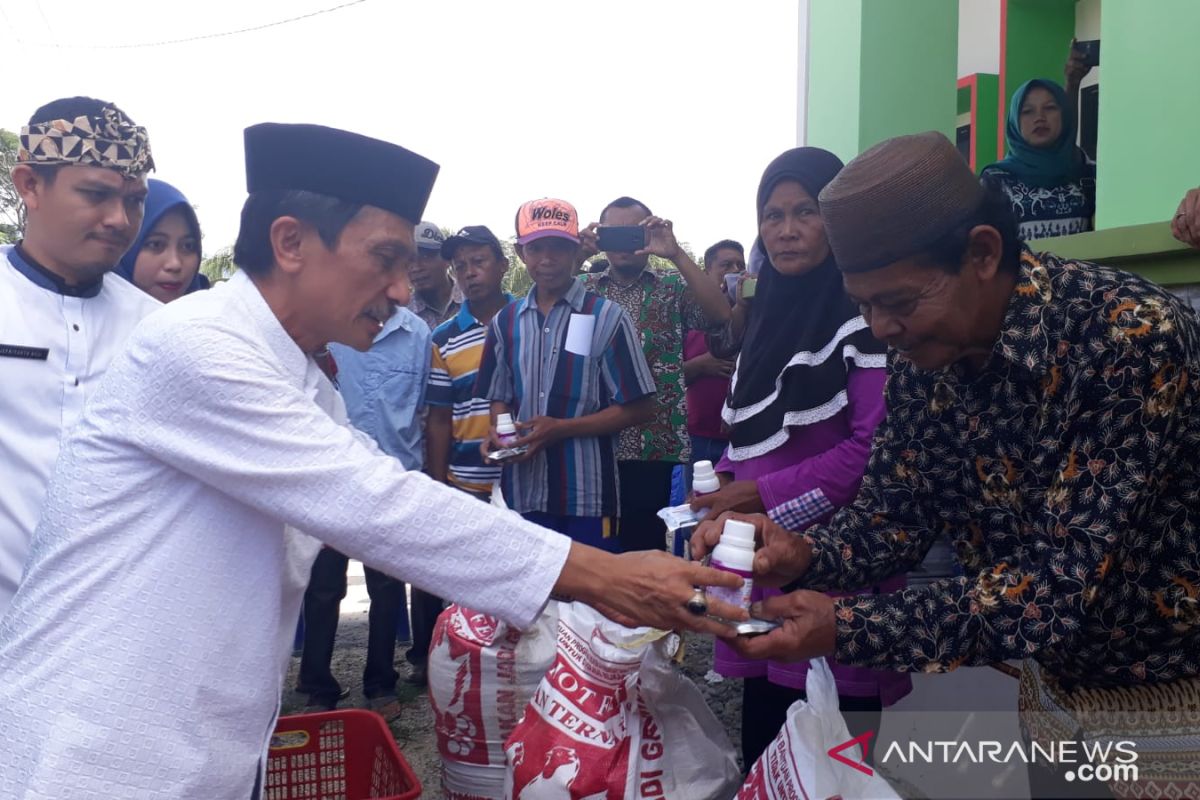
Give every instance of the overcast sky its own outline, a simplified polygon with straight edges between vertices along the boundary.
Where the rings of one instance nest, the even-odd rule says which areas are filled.
[[[259,121],[308,122],[335,126],[396,142],[436,161],[443,166],[426,217],[446,227],[485,223],[503,238],[511,237],[514,212],[523,200],[555,195],[575,204],[586,222],[618,195],[632,194],[675,222],[676,233],[699,250],[721,238],[753,239],[754,193],[760,173],[772,157],[796,144],[798,0],[733,3],[719,0],[602,0],[423,2],[372,0],[263,30],[154,47],[130,47],[263,25],[339,5],[339,0],[212,0],[187,4],[169,0],[127,0],[116,5],[76,0],[0,0],[0,48],[9,74],[0,97],[0,126],[16,132],[35,108],[56,97],[83,94],[114,101],[150,132],[158,176],[178,186],[198,208],[207,255],[233,242],[245,193],[242,129]]]

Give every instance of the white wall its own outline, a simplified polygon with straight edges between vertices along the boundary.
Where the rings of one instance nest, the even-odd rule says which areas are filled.
[[[959,0],[958,71],[959,78],[976,73],[998,73],[1000,61],[1000,46],[999,37],[1001,0]]]

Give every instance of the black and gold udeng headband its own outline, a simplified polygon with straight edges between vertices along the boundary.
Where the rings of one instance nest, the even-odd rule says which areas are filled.
[[[105,108],[100,116],[81,116],[71,120],[51,120],[21,127],[17,163],[56,165],[66,164],[101,167],[116,170],[127,177],[134,177],[155,169],[146,129],[136,125],[117,108]]]

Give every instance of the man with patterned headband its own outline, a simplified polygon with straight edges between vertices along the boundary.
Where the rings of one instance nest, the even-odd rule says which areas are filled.
[[[331,341],[367,351],[409,295],[408,267],[416,257],[415,229],[431,192],[438,165],[396,145],[323,126],[266,123],[245,131],[248,191],[233,257],[241,269],[228,282],[160,309],[134,330],[63,445],[20,586],[0,626],[0,786],[6,798],[244,798],[259,795],[304,588],[322,542],[396,578],[524,628],[539,616],[553,591],[578,598],[626,621],[729,635],[730,628],[686,611],[696,585],[739,586],[737,577],[657,553],[614,555],[578,543],[405,468],[348,423],[345,405],[312,356]],[[713,613],[743,618],[739,609],[713,601]]]
[[[123,280],[104,280],[136,237],[142,220],[142,208],[147,189],[145,174],[154,167],[146,132],[112,104],[84,97],[59,99],[38,109],[21,131],[13,182],[28,212],[23,237],[16,245],[0,247],[0,367],[5,389],[0,394],[0,463],[5,464],[5,480],[0,483],[0,617],[7,607],[19,583],[31,536],[38,520],[63,431],[74,425],[103,373],[135,325],[160,304]]]

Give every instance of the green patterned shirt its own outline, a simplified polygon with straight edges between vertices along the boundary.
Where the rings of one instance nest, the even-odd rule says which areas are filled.
[[[653,374],[657,390],[654,420],[640,426],[624,429],[619,438],[617,454],[618,460],[689,462],[691,457],[690,440],[687,429],[687,415],[683,368],[683,346],[688,331],[694,329],[708,332],[721,328],[707,319],[682,275],[675,272],[661,273],[647,267],[636,282],[624,287],[612,279],[611,270],[582,277],[588,289],[621,305],[632,319],[641,339],[645,357]]]

